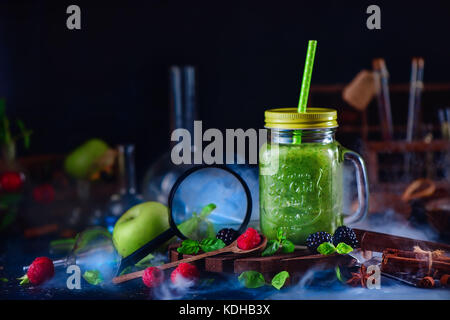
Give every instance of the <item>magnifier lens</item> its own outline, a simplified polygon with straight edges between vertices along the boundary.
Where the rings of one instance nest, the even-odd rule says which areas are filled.
[[[179,231],[187,238],[195,240],[200,240],[209,237],[214,237],[219,230],[223,228],[232,228],[236,230],[240,229],[246,218],[247,206],[247,199],[245,190],[238,178],[231,173],[223,169],[215,167],[208,167],[195,171],[182,180],[175,192],[172,201],[171,209],[172,219]]]

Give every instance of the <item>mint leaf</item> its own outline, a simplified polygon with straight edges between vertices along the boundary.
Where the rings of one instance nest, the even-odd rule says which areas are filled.
[[[282,252],[285,253],[291,253],[295,251],[295,246],[292,242],[288,240],[283,240],[281,244],[282,248]]]
[[[340,254],[346,254],[354,250],[353,249],[353,248],[347,244],[343,242],[340,242],[336,247],[336,251]]]
[[[342,277],[339,266],[336,266],[335,270],[337,279],[341,282],[344,283],[345,283],[345,282]]]
[[[325,243],[320,244],[318,248],[317,249],[318,252],[323,255],[328,255],[332,254],[336,252],[336,248],[335,247],[332,243],[328,242],[323,242]]]
[[[98,285],[102,283],[103,282],[103,278],[101,275],[100,271],[96,270],[88,270],[83,274],[83,278],[89,283],[93,285]]]
[[[286,240],[286,236],[284,232],[280,227],[277,231],[277,238],[278,242],[282,242],[282,241]]]
[[[201,249],[205,252],[208,252],[217,250],[221,249],[225,247],[225,243],[220,239],[214,238],[208,238],[202,240],[199,245]]]
[[[280,244],[278,241],[274,240],[269,240],[265,249],[262,253],[262,257],[269,256],[273,255],[278,251]]]
[[[216,209],[216,205],[212,203],[211,203],[202,208],[202,209],[199,216],[202,218],[204,218],[210,215],[211,212],[215,209]]]
[[[271,282],[272,286],[279,290],[283,287],[287,279],[290,276],[288,272],[286,271],[281,271],[280,273],[276,274],[273,278]]]
[[[238,278],[238,279],[241,283],[243,285],[247,288],[258,288],[265,285],[265,280],[262,274],[258,272],[254,271],[244,271]]]
[[[188,239],[183,241],[181,247],[180,247],[176,250],[180,253],[185,254],[197,254],[200,248],[198,241]]]
[[[206,237],[210,238],[214,238],[215,239],[216,232],[214,228],[214,224],[210,221],[205,221],[206,225],[207,225],[206,230]]]
[[[6,282],[5,283],[9,281],[8,279],[3,277],[4,278],[0,278],[1,283],[2,282]]]

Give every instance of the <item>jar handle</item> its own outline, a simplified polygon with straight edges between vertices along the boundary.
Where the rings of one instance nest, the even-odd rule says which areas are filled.
[[[350,160],[355,167],[356,171],[356,178],[358,194],[358,209],[353,213],[349,215],[344,218],[344,224],[348,225],[356,223],[364,219],[368,212],[369,192],[368,182],[365,164],[361,156],[357,153],[350,150],[344,150],[343,152],[344,160]]]

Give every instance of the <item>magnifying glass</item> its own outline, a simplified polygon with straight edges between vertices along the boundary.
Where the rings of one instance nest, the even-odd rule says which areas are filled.
[[[218,231],[224,228],[233,228],[240,233],[244,232],[250,220],[252,209],[252,200],[250,191],[246,183],[241,176],[226,166],[220,165],[201,165],[189,169],[178,178],[170,192],[168,202],[170,228],[128,256],[121,260],[117,274],[121,273],[126,267],[134,265],[156,249],[175,236],[181,239],[188,239],[199,240],[206,238],[214,237]]]

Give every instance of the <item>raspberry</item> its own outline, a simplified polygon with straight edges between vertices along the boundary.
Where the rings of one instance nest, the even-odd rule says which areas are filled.
[[[53,261],[46,257],[37,257],[30,266],[28,270],[26,275],[20,279],[22,280],[21,284],[25,283],[30,282],[35,285],[38,285],[52,278],[54,274],[54,268]]]
[[[309,235],[306,241],[306,244],[310,251],[314,253],[317,253],[317,249],[319,245],[325,242],[332,242],[332,237],[329,233],[322,231],[321,232],[317,232]]]
[[[223,229],[222,229],[217,233],[216,238],[221,240],[227,245],[229,245],[237,238],[238,234],[236,230],[229,228],[225,228]]]
[[[357,248],[359,245],[355,232],[350,228],[346,226],[341,226],[336,229],[336,230],[333,236],[333,243],[336,247],[339,243],[343,242],[349,245],[353,248]]]
[[[17,172],[4,172],[0,177],[0,186],[4,191],[9,192],[19,192],[23,185],[23,179],[21,174]]]
[[[248,250],[252,249],[256,247],[260,244],[261,240],[260,236],[256,230],[252,228],[248,228],[242,235],[238,237],[237,242],[238,247],[243,250]]]
[[[171,273],[171,279],[172,283],[176,284],[179,277],[192,281],[194,281],[198,279],[200,275],[198,270],[195,266],[188,263],[180,263],[176,269]]]
[[[159,286],[163,281],[164,279],[164,273],[159,268],[153,267],[150,267],[146,268],[142,277],[143,282],[147,287],[152,288]]]

